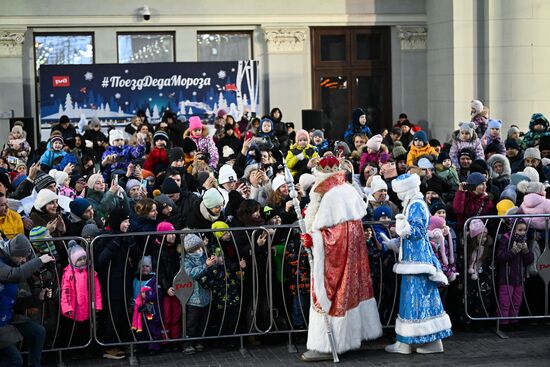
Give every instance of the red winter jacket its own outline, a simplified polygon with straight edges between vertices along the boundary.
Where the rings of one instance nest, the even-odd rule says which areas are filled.
[[[167,169],[169,162],[167,153],[165,148],[159,149],[155,147],[151,151],[143,165],[143,169],[154,173],[155,166],[158,164],[164,164]]]
[[[453,202],[453,208],[457,218],[457,229],[462,232],[464,224],[469,217],[477,216],[490,215],[493,209],[493,204],[488,195],[478,195],[470,191],[463,191],[457,190]]]
[[[76,269],[69,265],[64,269],[61,285],[61,313],[65,316],[80,322],[90,319],[90,301],[88,295],[88,272],[86,268],[82,269]],[[97,273],[94,273],[95,310],[102,310],[102,301],[100,285],[98,280]]]

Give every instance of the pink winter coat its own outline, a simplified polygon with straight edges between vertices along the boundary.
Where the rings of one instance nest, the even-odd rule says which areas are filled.
[[[546,214],[550,213],[550,200],[539,194],[535,193],[532,193],[525,195],[522,203],[519,209],[518,214]],[[534,228],[540,230],[545,230],[545,218],[540,217],[536,218],[528,219],[527,222],[530,228]]]
[[[207,127],[203,126],[202,132],[202,136],[198,137],[191,136],[189,129],[184,132],[184,138],[187,137],[191,138],[195,143],[197,147],[197,152],[201,152],[208,155],[209,157],[208,165],[214,169],[216,169],[218,164],[219,156],[218,150],[215,143],[213,139],[209,134]]]
[[[76,269],[69,265],[64,270],[61,285],[61,313],[65,316],[80,322],[90,319],[90,301],[88,295],[88,272],[86,268],[82,269]],[[102,310],[102,301],[100,285],[98,280],[97,273],[94,273],[95,310]],[[72,315],[68,314],[72,311]]]

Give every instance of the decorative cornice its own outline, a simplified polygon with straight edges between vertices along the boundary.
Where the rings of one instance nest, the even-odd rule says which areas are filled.
[[[22,45],[25,39],[25,33],[20,31],[7,31],[3,30],[5,31],[0,31],[0,57],[16,57],[22,55]]]
[[[264,30],[265,38],[268,48],[268,52],[272,53],[285,52],[302,52],[304,43],[308,30],[307,28],[297,28],[265,27]]]
[[[420,26],[399,26],[398,29],[399,33],[399,37],[401,41],[401,50],[425,50],[427,47],[427,28]]]
[[[306,14],[244,14],[240,13],[219,15],[204,13],[176,15],[172,13],[153,15],[146,25],[141,18],[134,15],[108,15],[70,14],[46,17],[41,15],[11,16],[0,16],[2,26],[7,29],[16,28],[24,24],[30,28],[38,28],[42,27],[53,28],[69,27],[74,28],[83,28],[105,26],[136,26],[147,28],[162,26],[206,26],[210,27],[256,25],[294,27],[299,25],[316,26],[334,26],[397,25],[413,25],[424,24],[428,21],[426,14],[376,14],[372,13],[356,14],[335,13],[331,14],[313,12]]]

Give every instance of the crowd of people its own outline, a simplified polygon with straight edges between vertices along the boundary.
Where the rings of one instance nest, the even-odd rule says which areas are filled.
[[[292,174],[301,208],[307,212],[310,192],[316,177],[311,173],[321,157],[334,156],[339,159],[349,181],[368,207],[363,220],[377,222],[364,228],[374,288],[381,316],[389,323],[395,316],[388,298],[395,293],[395,276],[391,270],[396,260],[387,240],[398,236],[391,221],[402,212],[402,203],[388,183],[403,173],[416,173],[421,177],[420,188],[431,215],[429,222],[429,241],[450,284],[438,290],[455,325],[468,324],[463,303],[468,302],[473,316],[493,311],[506,318],[519,315],[523,298],[532,299],[531,312],[536,306],[542,283],[533,264],[544,248],[545,220],[540,218],[494,222],[468,218],[493,214],[550,214],[550,201],[545,197],[550,175],[550,122],[540,113],[532,114],[527,132],[492,117],[480,101],[471,102],[470,121],[460,122],[448,141],[429,140],[429,133],[412,124],[404,113],[392,128],[373,132],[369,127],[369,115],[357,107],[343,137],[330,141],[322,130],[305,131],[284,120],[278,107],[262,118],[243,116],[239,121],[220,109],[213,125],[205,124],[200,117],[180,118],[167,110],[159,122],[151,123],[141,111],[123,130],[113,128],[105,134],[100,121],[94,119],[80,132],[65,115],[51,130],[49,140],[31,148],[21,124],[14,125],[0,156],[0,229],[4,242],[0,243],[0,330],[14,323],[15,290],[6,284],[33,279],[32,273],[53,260],[63,274],[60,292],[61,311],[64,321],[82,323],[82,330],[88,330],[89,277],[95,278],[95,310],[101,310],[109,299],[110,317],[100,317],[100,339],[107,343],[147,334],[157,340],[182,337],[181,308],[171,281],[181,268],[194,280],[193,294],[187,303],[185,335],[192,337],[205,335],[207,327],[217,322],[222,335],[269,327],[267,289],[260,287],[254,303],[248,286],[252,281],[251,263],[257,266],[258,284],[266,284],[268,258],[273,255],[273,277],[287,286],[293,328],[306,328],[310,286],[309,266],[296,229],[286,233],[272,229],[253,237],[252,230],[229,232],[228,228],[294,224],[298,220],[285,174],[285,165]],[[75,243],[66,245],[55,237],[80,237],[91,240],[103,233],[116,235],[94,242],[93,252]],[[217,230],[183,237],[164,233],[180,229]],[[26,235],[32,242],[32,250],[43,262],[25,260],[31,251],[30,243],[23,254],[21,242]],[[102,356],[117,359],[126,357],[121,348],[107,348]],[[184,343],[183,352],[190,354],[205,349],[201,343]],[[494,252],[498,275],[495,291],[489,276]],[[462,290],[466,282],[477,282],[470,295],[466,300]],[[162,345],[151,342],[145,349],[156,354]],[[90,254],[97,274],[87,274]],[[56,271],[49,264],[40,277]],[[218,310],[218,317],[206,317],[211,309]],[[14,348],[2,343],[4,333],[0,333],[0,348]],[[152,237],[138,235],[144,232],[159,232]],[[466,247],[468,268],[462,267]],[[12,273],[26,263],[28,270]],[[468,241],[462,241],[465,229]],[[129,311],[131,326],[126,322]]]

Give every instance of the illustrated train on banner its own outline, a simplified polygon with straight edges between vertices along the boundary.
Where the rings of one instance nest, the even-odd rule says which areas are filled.
[[[230,62],[188,62],[166,63],[127,64],[57,65],[42,65],[39,70],[40,84],[40,124],[44,140],[44,132],[63,115],[67,115],[76,126],[83,127],[93,118],[97,118],[105,125],[124,126],[139,110],[143,110],[152,124],[158,123],[166,110],[177,114],[179,118],[197,115],[208,122],[212,122],[218,111],[223,109],[238,121],[245,112],[256,113],[259,103],[259,78],[258,61],[249,60]]]

